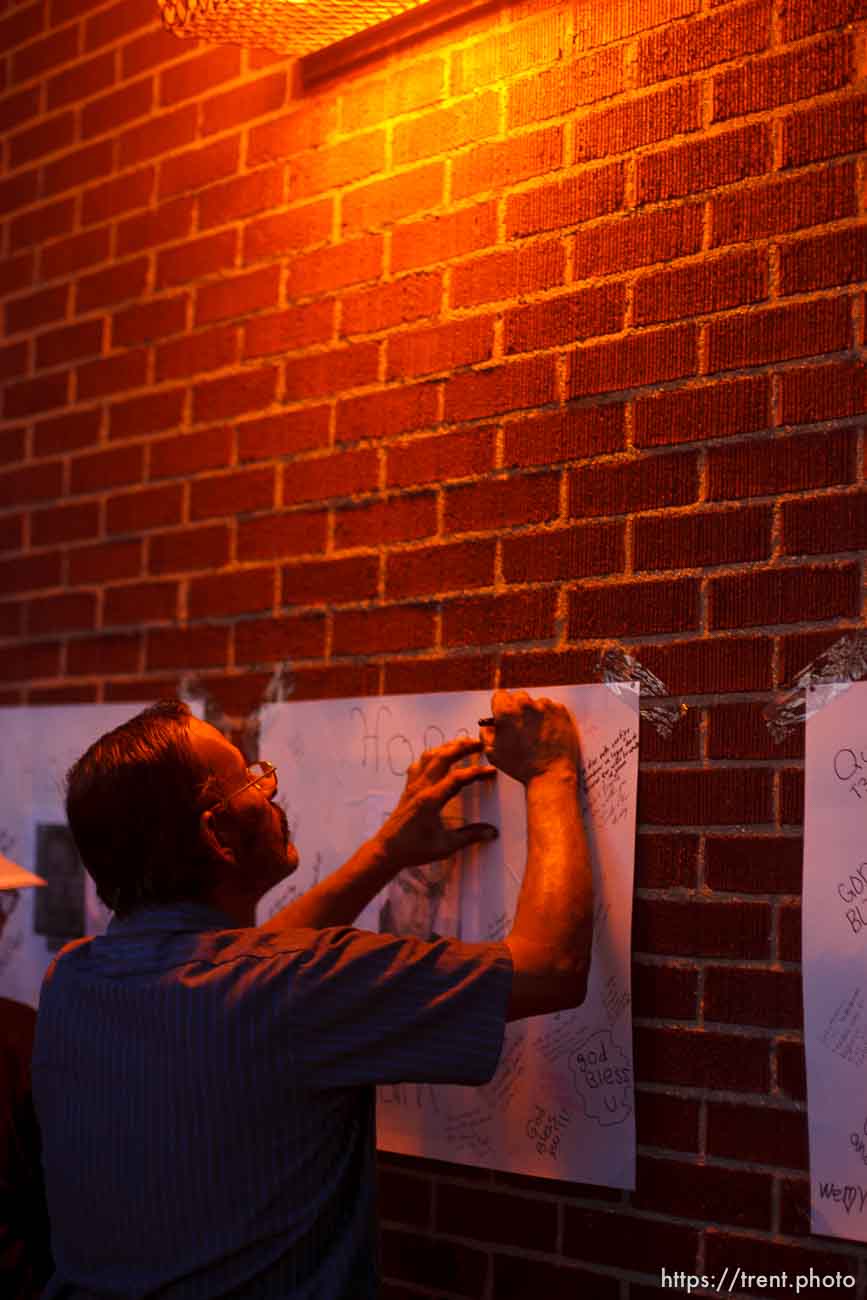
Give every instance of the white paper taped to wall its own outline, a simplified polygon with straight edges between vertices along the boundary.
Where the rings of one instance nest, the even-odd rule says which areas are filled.
[[[625,1188],[634,1187],[635,1147],[630,968],[630,951],[639,723],[637,685],[615,692],[602,685],[545,688],[547,695],[566,704],[577,718],[582,742],[583,790],[596,887],[593,959],[587,1000],[577,1009],[509,1025],[499,1068],[491,1084],[477,1088],[403,1084],[378,1089],[378,1140],[382,1149],[548,1177]],[[477,719],[491,711],[488,691],[266,705],[262,710],[260,754],[280,768],[280,799],[293,826],[301,863],[295,882],[299,892],[313,884],[312,869],[324,875],[339,866],[382,821],[399,797],[409,765],[422,751],[457,735],[477,735]],[[472,941],[501,939],[511,927],[526,855],[523,788],[504,776],[492,787],[473,785],[465,792],[461,820],[486,820],[499,825],[500,838],[428,869],[406,872],[364,911],[357,922],[362,928],[428,935],[449,935]],[[263,918],[273,910],[269,894],[260,906]]]

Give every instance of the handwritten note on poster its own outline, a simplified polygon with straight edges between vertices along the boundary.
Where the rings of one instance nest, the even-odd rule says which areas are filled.
[[[626,1188],[634,1187],[635,1146],[630,973],[630,946],[638,745],[638,692],[631,685],[546,688],[546,694],[567,704],[579,723],[583,760],[582,789],[595,877],[594,949],[588,996],[581,1008],[510,1024],[498,1071],[490,1084],[478,1088],[401,1084],[378,1089],[378,1141],[382,1149],[548,1177]],[[409,764],[425,749],[459,735],[477,735],[477,719],[490,711],[490,693],[471,692],[270,705],[264,711],[259,752],[280,767],[280,794],[301,858],[299,872],[262,900],[261,920],[341,864],[382,822],[398,800]],[[405,873],[358,918],[362,928],[428,936],[449,935],[471,941],[499,940],[510,930],[524,867],[526,834],[523,788],[505,776],[488,786],[474,785],[447,811],[463,820],[486,820],[499,825],[500,839],[457,855],[441,869]]]
[[[867,1058],[867,745],[867,683],[857,683],[841,694],[834,685],[810,690],[806,742],[803,914],[803,967],[810,1159],[812,1231],[867,1242],[867,1090],[864,1083]]]

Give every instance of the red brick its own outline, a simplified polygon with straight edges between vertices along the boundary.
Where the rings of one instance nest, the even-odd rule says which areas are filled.
[[[652,91],[581,117],[576,124],[572,162],[579,163],[625,152],[696,130],[701,126],[701,108],[698,82],[681,82],[657,91]]]
[[[492,141],[461,154],[454,160],[451,194],[454,201],[485,191],[497,190],[537,176],[548,175],[563,166],[563,129],[558,125],[503,141]]]
[[[498,29],[482,35],[482,39],[454,51],[451,64],[452,88],[455,93],[470,92],[480,86],[510,78],[536,65],[544,65],[560,59],[568,39],[562,15],[555,11],[544,13],[541,17],[503,31]]]
[[[27,331],[65,316],[68,298],[68,286],[61,285],[17,298],[7,302],[5,308],[5,317],[7,334],[13,334],[19,331]]]
[[[101,11],[95,16],[87,20],[85,26],[85,47],[89,50],[119,39],[137,29],[150,23],[151,15],[141,12],[140,7],[132,0],[121,0],[121,2]]]
[[[435,594],[439,592],[456,592],[479,587],[492,587],[494,582],[495,543],[491,540],[479,543],[464,543],[435,546],[393,553],[388,556],[386,575],[386,594],[389,599]]]
[[[4,431],[3,436],[0,440],[0,464],[10,464],[16,461],[23,460],[27,454],[27,430],[22,425],[17,428],[8,428]]]
[[[697,336],[694,325],[679,325],[672,329],[648,330],[627,337],[581,347],[569,356],[569,395],[578,398],[595,393],[610,393],[683,377],[694,373],[697,366]]]
[[[493,429],[475,429],[471,432],[423,438],[401,445],[389,446],[387,453],[387,486],[406,486],[413,483],[434,482],[480,474],[493,468],[494,444]]]
[[[587,48],[608,43],[659,25],[694,14],[698,8],[697,0],[665,0],[648,10],[643,4],[615,4],[600,8],[590,0],[582,0],[576,14],[577,44],[579,48]]]
[[[113,144],[111,140],[106,140],[63,155],[59,160],[43,167],[42,192],[45,197],[71,188],[79,188],[89,181],[108,174],[113,170]]]
[[[561,411],[528,416],[505,424],[503,460],[504,467],[544,465],[619,451],[623,449],[625,441],[624,406],[618,402],[584,407],[568,407]]]
[[[734,836],[710,835],[706,837],[705,858],[705,879],[711,889],[728,892],[797,894],[801,893],[803,846],[801,837],[779,836]]]
[[[101,423],[101,413],[99,407],[88,410],[77,411],[71,414],[37,422],[34,435],[34,453],[39,456],[75,450],[96,443],[99,438]]]
[[[675,967],[667,967],[647,962],[634,962],[633,967],[633,1016],[695,1021],[698,1001],[698,978],[696,969],[682,965]],[[653,1146],[668,1145],[665,1134],[650,1129],[653,1133]],[[640,1100],[636,1096],[636,1117],[641,1123]],[[688,1145],[682,1149],[694,1150],[696,1146]],[[683,1125],[678,1131],[683,1132]]]
[[[698,871],[699,836],[686,834],[668,834],[656,832],[650,834],[640,834],[638,841],[638,850],[636,862],[637,878],[636,883],[639,887],[649,889],[664,889],[676,887],[695,889]]]
[[[145,257],[122,263],[114,263],[107,269],[79,279],[76,286],[76,313],[81,314],[105,306],[138,299],[144,291],[148,270],[148,262]]]
[[[408,605],[393,605],[356,612],[345,611],[334,614],[333,651],[335,655],[347,654],[352,655],[430,648],[434,643],[435,625],[433,609],[429,607]]]
[[[235,364],[238,358],[238,332],[235,326],[219,326],[211,329],[183,335],[175,340],[161,345],[155,349],[155,375],[157,382],[195,375]]]
[[[288,504],[311,500],[326,500],[333,497],[347,497],[377,488],[378,482],[378,460],[375,450],[342,452],[297,462],[285,467],[283,473],[283,501]]]
[[[438,386],[430,383],[416,384],[402,384],[396,388],[383,390],[367,395],[339,400],[337,410],[336,438],[341,442],[378,437],[429,427],[437,422]]]
[[[680,632],[699,628],[699,584],[693,580],[607,583],[603,585],[583,585],[569,594],[569,639],[596,638],[668,632]]]
[[[740,628],[765,624],[770,625],[857,616],[860,608],[858,572],[855,565],[790,567],[710,579],[708,596],[709,603],[708,624],[711,628],[735,627]]]
[[[148,543],[148,570],[155,574],[201,570],[213,570],[229,562],[230,537],[228,528],[224,523],[175,530],[155,534],[150,537]]]
[[[623,327],[626,301],[625,286],[620,282],[586,289],[505,311],[503,346],[506,354],[552,347],[616,332]]]
[[[698,1135],[700,1106],[698,1102],[685,1099],[679,1096],[639,1091],[636,1095],[636,1121],[640,1142],[644,1141],[643,1135],[652,1136],[653,1145],[664,1148],[693,1152],[698,1150]],[[652,971],[656,975],[660,968],[643,966],[642,979]],[[680,972],[663,968],[665,976],[670,977]],[[641,979],[632,983],[638,993]]]
[[[669,26],[664,26],[638,42],[636,72],[638,84],[643,85],[681,75],[766,49],[770,40],[771,7],[765,0],[736,6],[677,25],[677,39],[673,40]]]
[[[0,292],[4,297],[21,289],[28,288],[33,284],[34,272],[34,257],[32,252],[26,252],[18,255],[0,259]]]
[[[118,137],[118,156],[123,159],[126,166],[132,166],[164,154],[171,154],[192,143],[196,135],[197,105],[189,105],[172,112],[159,115],[151,115],[142,123],[129,129]]]
[[[278,374],[277,369],[273,367],[242,370],[231,376],[200,384],[195,387],[193,395],[194,422],[199,423],[231,418],[241,413],[266,407],[274,400]]]
[[[79,51],[79,31],[76,25],[48,35],[25,46],[13,54],[11,64],[12,82],[16,84],[38,76],[59,65],[66,65],[74,61]],[[0,48],[7,50],[11,47],[0,39]],[[39,12],[39,5],[33,5],[31,11]],[[22,23],[28,19],[22,14]]]
[[[559,474],[540,473],[509,477],[505,479],[488,479],[446,489],[442,524],[446,532],[484,531],[522,524],[546,522],[557,517],[559,513]]]
[[[162,160],[160,165],[159,188],[159,198],[170,197],[188,190],[201,191],[213,183],[234,175],[238,167],[240,144],[240,136],[223,137],[205,147],[195,147]]]
[[[673,569],[687,569],[740,562],[770,560],[772,513],[770,506],[744,509],[707,510],[696,513],[653,515],[636,519],[633,528],[634,564],[636,570]]]
[[[764,902],[706,901],[671,901],[656,898],[636,900],[635,919],[635,948],[638,952],[679,956],[721,957],[747,959],[766,959],[769,955],[772,911],[770,905]],[[691,776],[710,775],[693,772]],[[677,772],[678,779],[685,774]],[[715,773],[718,777],[727,773]]]
[[[0,550],[21,550],[23,542],[23,527],[24,515],[12,516],[7,515],[0,519]]]
[[[0,680],[7,681],[23,680],[29,682],[35,680],[57,676],[60,670],[60,654],[61,648],[59,644],[41,642],[29,643],[16,642],[14,655],[4,656],[0,663]]]
[[[441,216],[432,216],[398,226],[392,234],[391,266],[392,272],[399,272],[454,259],[467,253],[494,245],[497,241],[496,216],[496,203],[488,201]]]
[[[145,385],[147,373],[147,351],[141,350],[122,353],[112,357],[88,363],[77,367],[77,395],[79,400],[86,400],[96,397],[101,397],[124,390]]]
[[[185,328],[187,299],[186,295],[177,295],[142,304],[115,314],[112,319],[112,347],[126,347],[179,332]]]
[[[433,493],[415,493],[357,505],[348,505],[338,515],[335,524],[335,544],[338,550],[416,540],[433,535],[436,531],[437,503]]]
[[[387,380],[455,369],[490,359],[493,349],[493,317],[467,317],[458,321],[392,335],[388,341]]]
[[[448,1234],[466,1235],[466,1224],[472,1222],[479,1237],[485,1240],[542,1251],[554,1252],[558,1225],[557,1204],[552,1200],[534,1200],[483,1187],[444,1183],[438,1189],[435,1214],[436,1231]]]
[[[327,342],[333,335],[334,304],[324,300],[259,317],[244,323],[244,358],[303,349],[313,344]]]
[[[97,536],[99,529],[99,504],[95,502],[67,505],[56,505],[48,509],[32,512],[31,517],[31,541],[34,546],[89,539]]]
[[[40,107],[40,91],[39,86],[33,86],[14,94],[3,96],[0,100],[0,118],[9,132],[39,113]],[[57,105],[49,105],[49,110]]]
[[[438,314],[442,299],[442,276],[437,273],[404,276],[392,282],[353,292],[341,300],[341,336],[378,331]]]
[[[118,447],[85,456],[76,457],[71,461],[70,476],[70,493],[93,492],[121,485],[141,482],[144,474],[144,448],[140,445]]]
[[[30,368],[29,361],[30,350],[26,341],[22,341],[6,346],[0,346],[0,378],[4,381],[17,378],[27,373]]]
[[[142,571],[142,542],[137,539],[128,541],[104,543],[71,549],[69,553],[69,581],[71,585],[87,585],[120,580],[135,577]]]
[[[694,142],[640,157],[637,164],[637,195],[639,203],[654,202],[687,194],[695,194],[769,171],[773,163],[769,123],[759,122],[745,127],[706,137]]]
[[[372,82],[368,80],[357,86],[348,83],[341,96],[340,111],[341,131],[356,130],[373,124],[386,118],[401,115],[440,99],[444,93],[445,61],[438,57],[397,65],[391,69],[388,78]]]
[[[487,644],[495,645],[515,641],[544,640],[554,635],[555,591],[529,591],[488,597],[474,597],[444,602],[442,609],[443,626],[442,631],[443,644],[448,646],[462,644],[482,645]]]
[[[579,517],[625,514],[664,506],[687,505],[698,499],[698,464],[694,455],[674,455],[655,457],[639,456],[624,460],[582,466],[571,471],[569,510],[570,516]]]
[[[565,249],[560,239],[550,239],[484,255],[457,266],[453,269],[450,296],[452,307],[465,307],[497,300],[513,300],[536,290],[556,287],[563,283],[565,268]]]
[[[68,400],[69,372],[66,371],[6,386],[3,401],[3,414],[5,419],[18,419],[56,407],[65,406]]]
[[[760,60],[753,60],[719,74],[713,80],[713,120],[717,121],[767,110],[782,104],[812,97],[839,88],[848,82],[851,63],[851,38],[838,35]]]
[[[383,250],[382,235],[362,237],[300,255],[292,260],[288,268],[286,290],[290,298],[326,291],[374,279],[381,274]]]
[[[596,103],[624,90],[624,48],[620,47],[598,51],[584,58],[570,58],[561,62],[552,60],[552,66],[513,83],[508,89],[507,113],[509,129],[571,112],[577,108]]]
[[[867,99],[862,95],[822,104],[799,113],[794,113],[783,122],[783,167],[793,167],[861,150],[864,145],[864,118]]]
[[[623,206],[625,191],[625,172],[622,162],[594,168],[577,176],[512,195],[506,197],[506,238],[510,239],[549,230],[560,230],[615,212]],[[492,237],[487,243],[495,242]]]
[[[74,676],[121,674],[136,671],[139,663],[140,641],[137,636],[98,636],[100,637],[78,638],[70,641],[67,648],[67,671]]]
[[[188,627],[168,628],[149,631],[146,638],[146,666],[150,670],[189,668],[198,670],[207,666],[223,666],[227,661],[230,630],[227,626],[205,625],[195,625]]]
[[[239,521],[237,535],[237,555],[242,562],[320,553],[325,550],[326,538],[327,512],[284,512],[258,516],[252,519]]]
[[[838,430],[806,435],[757,439],[709,449],[707,464],[707,499],[738,499],[759,495],[772,495],[851,482],[855,473],[857,434],[855,430]]]
[[[241,124],[246,124],[255,118],[273,113],[284,106],[287,92],[286,73],[280,71],[243,84],[230,90],[203,100],[201,106],[202,118],[201,133],[205,135]]]
[[[310,248],[330,239],[333,225],[333,199],[323,199],[248,222],[244,231],[244,264]],[[320,264],[326,276],[335,277],[334,283],[326,282],[322,288],[336,287],[348,281],[341,279],[348,269],[339,265],[346,252],[344,245],[323,250],[304,259],[296,258],[291,265],[295,293],[314,292],[320,287],[315,268]],[[381,238],[355,241],[352,256],[361,256],[360,279],[370,278],[378,272],[381,265]],[[302,263],[295,268],[295,261]]]
[[[555,359],[551,354],[512,361],[504,364],[452,376],[445,388],[445,419],[450,422],[471,420],[547,404],[554,400],[556,382]]]
[[[349,698],[355,696],[375,694],[378,690],[380,670],[378,664],[364,664],[352,663],[336,664],[330,663],[325,667],[296,667],[293,672],[293,699]]]
[[[800,1029],[803,1025],[803,1014],[800,973],[795,971],[770,971],[752,968],[711,967],[706,970],[705,998],[704,1007],[706,1020],[734,1024],[746,1024],[779,1029],[792,1028]]]
[[[58,551],[20,556],[4,561],[0,565],[0,586],[5,594],[19,593],[60,586],[61,576],[62,554]]]
[[[151,443],[149,472],[152,479],[164,477],[191,476],[203,469],[220,468],[230,462],[233,442],[232,430],[228,428],[213,428],[197,433],[188,433]]]
[[[72,102],[87,99],[112,85],[115,79],[114,66],[114,57],[112,53],[103,53],[73,64],[47,80],[46,87],[46,106],[50,111]]]
[[[325,145],[289,158],[287,168],[290,193],[293,199],[310,197],[338,187],[342,187],[364,179],[385,169],[385,130],[379,129],[354,135],[335,144]],[[412,161],[408,155],[402,161]],[[395,153],[394,162],[400,161]]]
[[[616,1213],[566,1204],[562,1253],[586,1263],[600,1263],[619,1268],[623,1264],[625,1239],[629,1244],[629,1260],[631,1268],[657,1273],[663,1258],[667,1267],[695,1273],[699,1237],[695,1228],[666,1221],[658,1217],[644,1219],[633,1214]],[[582,1289],[591,1293],[596,1275],[594,1281]],[[610,1300],[609,1295],[603,1291],[600,1300]]]
[[[158,207],[128,218],[118,224],[116,232],[116,252],[121,256],[169,243],[185,237],[191,233],[194,207],[193,197],[181,197],[162,204]]]
[[[790,825],[801,827],[804,821],[804,805],[805,799],[804,790],[803,769],[799,768],[780,772],[780,821],[783,826]]]
[[[230,80],[238,76],[241,70],[241,49],[232,45],[223,45],[216,47],[161,72],[159,79],[159,100],[161,105],[170,105],[193,96],[201,96],[222,82]]]
[[[60,201],[40,207],[13,219],[9,225],[9,250],[13,251],[29,245],[40,244],[53,238],[67,234],[72,229],[74,220],[74,198],[66,198]]]
[[[736,692],[770,689],[772,680],[771,667],[772,639],[759,637],[753,639],[717,637],[698,641],[685,641],[665,645],[649,643],[635,648],[634,654],[642,664],[656,675],[673,695]]]
[[[179,424],[182,417],[185,394],[184,389],[176,388],[137,397],[129,401],[113,403],[109,408],[109,438],[113,439],[138,436],[171,428]]]
[[[42,369],[61,364],[65,361],[75,360],[84,357],[98,355],[102,352],[103,324],[100,319],[83,323],[62,327],[42,333],[36,338],[36,368]]]
[[[294,401],[315,398],[374,383],[378,376],[380,344],[371,342],[337,347],[324,352],[310,353],[287,361],[284,366],[285,388],[285,401]]]
[[[121,47],[122,67],[122,75],[126,78],[138,75],[167,62],[174,62],[183,57],[187,51],[186,47],[178,42],[178,38],[160,25],[144,35],[127,42]]]
[[[763,252],[751,252],[731,254],[643,277],[635,286],[633,311],[635,324],[647,324],[718,311],[768,298],[768,256]]]
[[[599,224],[585,231],[577,232],[574,242],[574,277],[580,280],[653,263],[667,261],[700,251],[702,235],[702,213],[698,204],[685,204],[673,209],[619,218]]]
[[[0,47],[6,52],[36,37],[44,28],[45,22],[45,7],[37,3],[24,7],[20,7],[0,23]],[[76,38],[78,33],[72,33]]]
[[[781,15],[781,25],[782,39],[787,42],[796,40],[828,28],[835,28],[867,16],[864,0],[813,0],[809,5],[792,7]]]
[[[280,166],[258,170],[205,188],[200,188],[198,192],[199,216],[199,228],[204,229],[216,225],[223,225],[245,216],[258,216],[268,209],[280,207],[283,201],[283,170]]]
[[[447,107],[438,107],[395,126],[392,145],[394,165],[402,165],[430,155],[454,150],[496,134],[499,129],[499,95],[494,91],[472,94]]]
[[[14,602],[4,601],[0,605],[0,636],[12,638],[19,638],[22,634],[24,610],[24,603],[18,601]]]
[[[28,171],[15,174],[9,179],[0,183],[0,201],[4,213],[10,213],[15,209],[27,206],[36,200],[39,193],[39,169],[35,167]],[[26,218],[20,218],[12,225],[15,232],[14,245],[26,242],[26,238],[20,238],[17,232],[23,232]]]
[[[818,498],[782,503],[782,553],[788,555],[828,554],[859,550],[867,547],[867,493],[857,492],[824,495]]]
[[[118,494],[110,498],[107,504],[106,527],[108,533],[133,533],[159,527],[163,527],[180,522],[183,490],[179,484]]]
[[[265,162],[283,160],[288,156],[304,150],[313,149],[322,144],[336,127],[336,96],[311,103],[304,103],[291,112],[271,121],[251,127],[249,131],[247,165],[253,167]]]
[[[186,284],[216,272],[233,267],[237,236],[235,230],[228,230],[185,243],[159,253],[157,259],[156,288],[161,289],[178,283]]]
[[[715,197],[711,201],[712,245],[717,245],[748,240],[857,215],[857,192],[855,170],[851,162],[812,171],[796,177],[763,182]]]
[[[391,661],[385,664],[384,691],[388,694],[402,694],[451,690],[465,690],[490,689],[494,680],[494,659],[484,655],[472,654],[467,656],[451,656],[447,658],[423,659],[416,657],[406,661]]]
[[[502,656],[500,675],[501,685],[505,688],[521,688],[586,681],[597,674],[599,653],[594,649],[586,651],[559,651],[555,650],[507,653]]]
[[[654,1158],[639,1156],[637,1185],[632,1201],[636,1208],[759,1229],[769,1230],[771,1226],[773,1179],[769,1173]]]
[[[273,609],[275,590],[275,576],[272,568],[240,570],[227,574],[190,580],[188,600],[190,618],[206,618],[230,616]]]
[[[265,266],[260,270],[253,270],[244,276],[231,276],[200,288],[196,297],[196,325],[207,325],[214,321],[227,320],[269,307],[276,307],[279,294],[279,266]]]
[[[286,616],[275,619],[245,621],[237,624],[235,630],[235,663],[260,664],[270,662],[290,662],[296,658],[321,658],[324,652],[325,640],[325,618],[320,615]]]
[[[314,605],[364,601],[375,599],[377,593],[379,561],[375,555],[365,555],[346,558],[315,561],[307,560],[301,563],[284,566],[282,570],[282,586],[281,603],[290,606]]]
[[[607,524],[582,525],[526,536],[507,537],[503,540],[502,573],[507,582],[533,582],[569,580],[621,571],[624,563],[623,529],[621,525]]]
[[[274,471],[270,468],[257,468],[227,474],[196,478],[191,485],[190,496],[190,518],[196,520],[218,515],[230,515],[254,510],[271,508],[274,503]]]
[[[108,260],[110,250],[110,233],[108,227],[98,227],[48,245],[42,249],[40,268],[43,279],[63,276],[68,278],[71,272]],[[78,304],[83,303],[96,285],[109,295],[108,301],[118,301],[116,294],[123,294],[135,272],[128,264],[117,266],[118,278],[113,287],[108,284],[109,271],[81,279],[78,286]],[[78,306],[79,312],[85,308]]]
[[[650,824],[663,825],[713,825],[744,824],[771,821],[771,775],[769,771],[741,768],[701,771],[689,769],[670,769],[644,772],[639,779],[639,819]],[[755,956],[763,954],[752,950],[741,954]]]
[[[808,1152],[806,1115],[803,1111],[733,1104],[725,1102],[711,1102],[708,1106],[708,1121],[707,1138],[708,1154],[726,1159],[741,1159],[744,1151],[749,1151],[752,1159],[757,1163],[786,1168],[807,1169]]]
[[[389,225],[406,217],[435,208],[442,203],[444,187],[444,163],[434,163],[421,166],[388,178],[354,188],[342,197],[341,218],[343,231],[372,230]],[[453,190],[453,198],[459,196]]]
[[[172,622],[177,618],[178,588],[177,583],[136,583],[117,587],[109,587],[104,594],[103,623],[105,627],[133,624],[142,625],[157,622]]]
[[[761,310],[711,322],[708,328],[708,369],[714,371],[846,349],[849,344],[849,303],[842,297]]]
[[[152,78],[148,77],[135,82],[127,82],[121,88],[89,101],[81,111],[81,134],[83,139],[109,131],[113,131],[128,121],[151,113],[154,102],[154,87]]]
[[[329,409],[327,405],[286,412],[261,419],[248,421],[238,425],[238,460],[242,461],[280,457],[297,452],[327,446],[329,439]]]
[[[645,447],[731,436],[768,427],[771,423],[770,386],[767,376],[753,376],[747,378],[672,390],[637,400],[634,405],[634,437],[636,446]]]
[[[795,293],[867,279],[867,225],[861,225],[810,238],[805,238],[782,245],[779,250],[780,262],[780,292],[784,294]]]

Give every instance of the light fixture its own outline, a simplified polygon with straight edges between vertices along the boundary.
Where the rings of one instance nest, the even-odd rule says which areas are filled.
[[[164,24],[174,35],[264,48],[292,56],[300,56],[336,43],[397,16],[419,8],[429,0],[158,0]]]

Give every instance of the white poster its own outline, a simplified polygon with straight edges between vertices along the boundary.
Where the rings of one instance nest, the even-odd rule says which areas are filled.
[[[64,940],[80,935],[102,932],[110,914],[98,900],[91,878],[81,869],[66,823],[64,807],[64,777],[71,764],[101,735],[137,714],[144,704],[118,704],[54,706],[0,709],[0,846],[0,852],[22,866],[49,879],[49,887],[19,890],[16,905],[0,935],[0,995],[37,1007],[43,974]]]
[[[810,688],[806,740],[803,907],[803,969],[811,1195],[812,1232],[867,1242],[867,855],[867,683],[857,683],[841,693],[838,685]]]
[[[477,1088],[407,1084],[379,1088],[378,1138],[381,1149],[547,1177],[625,1188],[634,1187],[635,1147],[630,971],[630,951],[639,723],[637,686],[628,684],[544,688],[545,694],[566,704],[577,718],[582,746],[583,794],[595,879],[594,947],[588,995],[581,1008],[510,1024],[498,1071],[490,1084]],[[478,719],[490,713],[490,691],[268,705],[263,712],[259,756],[279,766],[279,800],[285,809],[302,862],[296,875],[276,887],[261,903],[261,921],[340,865],[382,823],[400,796],[408,766],[422,751],[459,735],[478,735]],[[500,838],[428,869],[406,871],[363,912],[357,924],[366,929],[475,940],[501,940],[511,929],[526,852],[523,787],[504,775],[470,787],[445,810],[460,821],[490,821],[500,828]]]

